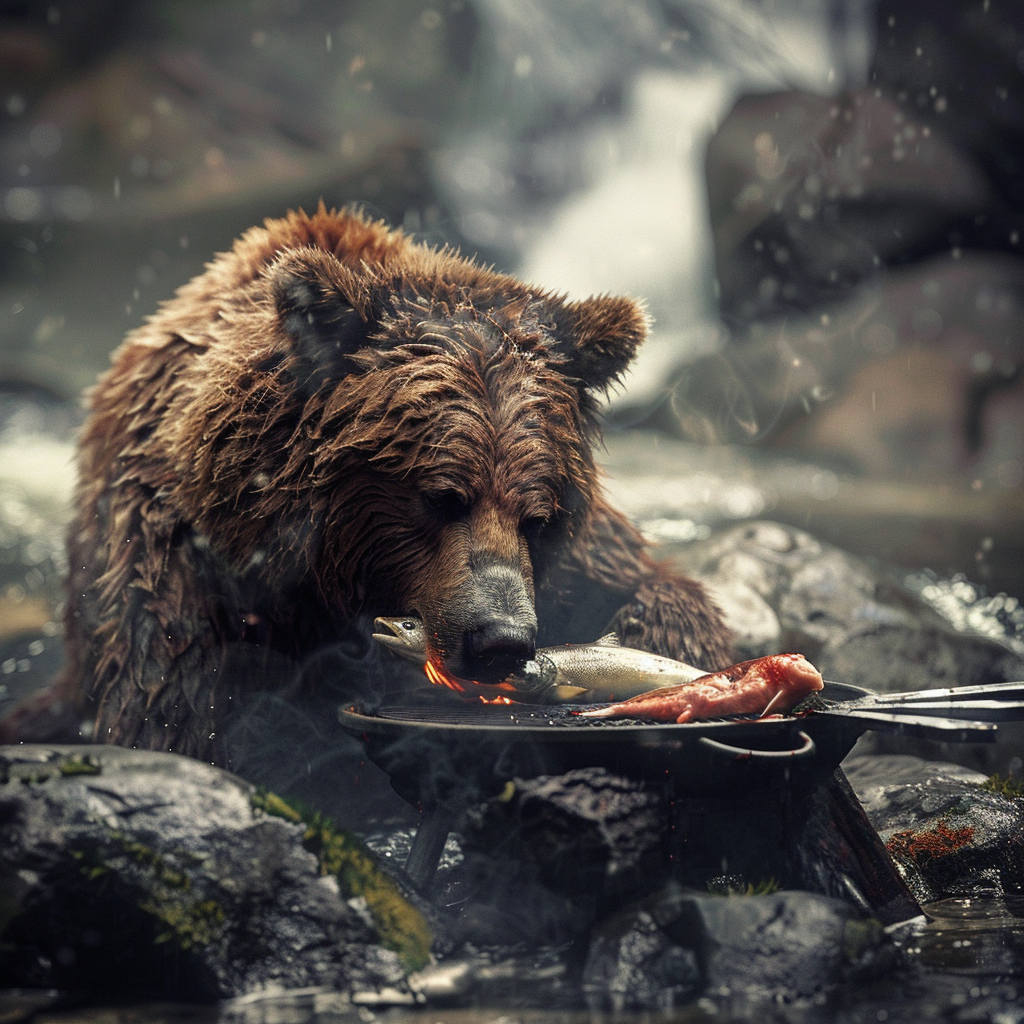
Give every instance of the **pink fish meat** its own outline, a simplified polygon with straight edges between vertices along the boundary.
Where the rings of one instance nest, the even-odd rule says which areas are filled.
[[[823,680],[816,668],[801,655],[789,653],[768,656],[744,662],[698,678],[692,682],[654,690],[604,708],[581,712],[581,717],[604,718],[635,718],[682,723],[743,713],[766,714],[791,708],[812,692],[823,688]]]

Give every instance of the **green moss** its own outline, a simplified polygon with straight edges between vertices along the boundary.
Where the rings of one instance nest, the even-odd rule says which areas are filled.
[[[61,776],[67,777],[80,776],[94,776],[102,773],[102,766],[96,759],[88,755],[73,755],[58,762],[58,770]]]
[[[112,831],[111,836],[120,847],[123,853],[140,866],[150,871],[156,881],[169,888],[184,891],[191,889],[191,880],[186,874],[171,867],[164,857],[145,845],[129,839],[120,832]]]
[[[252,797],[253,806],[266,813],[305,825],[302,845],[317,857],[321,874],[336,876],[341,891],[346,898],[363,897],[383,944],[397,953],[407,971],[416,971],[428,963],[432,936],[425,919],[401,894],[395,882],[381,869],[373,855],[357,837],[335,827],[329,818],[319,813],[287,802],[278,796],[260,789]]]
[[[1008,799],[1024,799],[1024,780],[1009,776],[1005,778],[995,773],[984,782],[980,784],[981,788]]]
[[[772,894],[780,890],[780,882],[774,878],[763,879],[756,883],[747,883],[744,887],[742,879],[732,876],[728,876],[713,880],[707,883],[708,894],[722,896],[754,896]]]
[[[214,900],[183,901],[155,899],[139,903],[141,909],[151,914],[166,925],[166,930],[158,933],[155,943],[174,941],[184,950],[210,945],[220,938],[226,918],[223,908]]]
[[[253,807],[266,813],[298,824],[303,822],[303,815],[279,796],[260,787],[251,797],[251,802]]]
[[[108,873],[111,869],[108,863],[100,858],[96,851],[88,850],[75,850],[71,853],[72,858],[80,862],[79,869],[89,880],[93,881]]]
[[[215,900],[198,898],[193,892],[192,880],[186,872],[173,866],[165,856],[111,828],[107,833],[114,846],[102,850],[94,847],[73,851],[72,855],[79,863],[79,870],[90,880],[101,886],[107,884],[111,876],[125,878],[130,885],[145,886],[145,895],[137,902],[140,909],[154,918],[162,925],[155,937],[155,943],[175,942],[183,951],[208,945],[220,940],[226,919],[225,911]],[[194,854],[182,850],[175,856],[186,861],[200,861]],[[140,873],[146,880],[139,880]]]
[[[5,764],[1,782],[16,780],[26,785],[46,783],[60,777],[93,776],[102,774],[102,766],[94,756],[77,754],[54,756],[43,762],[9,762]]]

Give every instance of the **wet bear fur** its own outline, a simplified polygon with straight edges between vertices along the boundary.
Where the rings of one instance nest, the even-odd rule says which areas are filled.
[[[727,629],[700,585],[651,560],[640,535],[604,498],[592,451],[597,433],[596,400],[624,371],[645,335],[645,316],[629,299],[602,297],[572,303],[444,251],[432,250],[358,214],[321,208],[314,214],[294,213],[251,230],[126,339],[90,397],[91,412],[79,442],[79,478],[69,541],[65,671],[46,701],[93,722],[97,741],[180,752],[224,764],[223,719],[243,691],[281,685],[280,664],[301,664],[371,615],[420,614],[435,652],[455,674],[495,677],[541,644],[591,640],[604,629],[616,629],[624,643],[713,668],[729,662]],[[24,710],[7,725],[7,739],[39,731]],[[245,671],[229,669],[241,650]]]

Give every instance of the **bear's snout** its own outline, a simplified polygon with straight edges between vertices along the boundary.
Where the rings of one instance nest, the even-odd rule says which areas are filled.
[[[510,616],[495,616],[466,637],[467,663],[475,668],[477,675],[490,675],[501,678],[515,671],[535,655],[536,627],[535,618],[532,625]]]
[[[532,601],[522,574],[517,568],[502,562],[491,562],[474,569],[468,589],[470,618],[464,630],[463,655],[471,676],[497,680],[520,668],[524,662],[534,656],[537,631],[537,620]]]
[[[468,582],[459,589],[458,598],[443,605],[442,615],[446,627],[442,631],[451,639],[444,645],[445,665],[457,675],[493,683],[520,669],[523,663],[534,656],[537,631],[537,620],[528,583],[518,568],[499,561],[490,561],[471,569]]]

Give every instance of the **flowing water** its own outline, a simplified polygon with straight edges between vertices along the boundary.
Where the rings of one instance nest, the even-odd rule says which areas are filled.
[[[390,1005],[387,996],[352,1000],[321,989],[264,993],[212,1006],[158,1003],[125,1006],[63,1007],[52,994],[12,993],[0,996],[0,1021],[9,1024],[30,1020],[33,1024],[630,1024],[712,1022],[719,1024],[827,1024],[887,1024],[911,1024],[928,1021],[1017,1024],[1024,1020],[1024,896],[943,899],[924,908],[927,917],[895,929],[893,939],[902,956],[902,966],[880,981],[848,985],[831,995],[789,1004],[751,999],[738,992],[714,994],[664,1014],[618,1014],[514,1007],[416,1007],[396,992]]]

